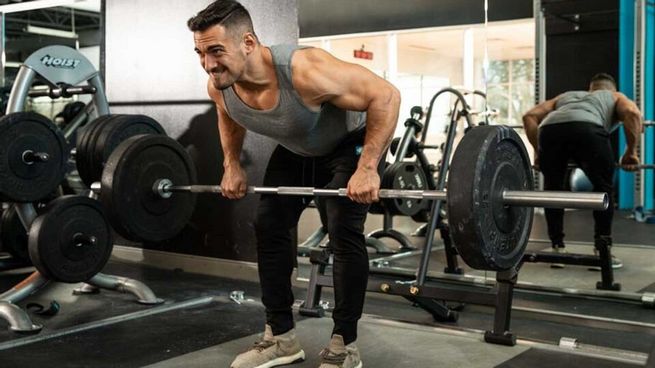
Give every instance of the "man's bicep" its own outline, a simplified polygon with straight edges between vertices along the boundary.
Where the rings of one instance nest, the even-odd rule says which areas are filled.
[[[554,110],[555,110],[557,97],[552,99],[545,101],[537,105],[527,112],[525,115],[530,116],[535,116],[540,122],[547,115]]]
[[[619,92],[616,103],[615,110],[618,120],[623,121],[629,114],[640,114],[639,110],[636,104],[631,100],[624,95]]]

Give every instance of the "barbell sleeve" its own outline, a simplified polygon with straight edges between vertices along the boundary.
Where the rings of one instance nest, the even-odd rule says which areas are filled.
[[[75,233],[73,236],[73,240],[76,244],[78,246],[86,246],[95,245],[97,242],[97,238],[94,236],[92,236],[80,233]]]
[[[513,206],[557,208],[568,208],[602,210],[608,209],[609,199],[607,193],[576,193],[553,191],[504,191],[502,200],[505,205]],[[309,187],[262,187],[252,186],[247,188],[247,193],[254,194],[270,194],[285,195],[346,197],[348,192],[345,188],[337,189],[325,189]],[[415,190],[379,189],[379,198],[427,199],[447,201],[447,192],[435,190]],[[221,186],[203,185],[175,186],[163,186],[163,192],[221,193]]]
[[[637,169],[638,170],[644,170],[655,169],[655,164],[645,164],[629,165],[617,164],[619,163],[615,164],[615,167],[619,169],[623,169],[627,170],[628,167],[633,167]],[[575,169],[580,167],[574,164],[571,164],[567,166],[570,169]],[[534,165],[533,168],[535,168]]]
[[[581,209],[604,210],[608,208],[609,204],[609,197],[607,193],[593,192],[587,192],[583,193],[579,192],[541,191],[503,191],[503,204],[510,206],[526,206],[552,208],[572,208]]]
[[[630,166],[631,166],[637,169],[638,170],[642,170],[655,169],[655,164],[640,164],[636,165],[617,165],[617,167],[621,169],[625,169]]]
[[[37,162],[48,162],[50,157],[48,153],[42,152],[36,152],[29,150],[24,152],[23,153],[22,158],[24,163],[31,164]]]

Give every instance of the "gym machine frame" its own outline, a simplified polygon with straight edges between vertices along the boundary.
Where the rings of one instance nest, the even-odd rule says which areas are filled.
[[[456,89],[448,87],[440,90],[431,99],[424,126],[419,122],[421,113],[412,108],[411,117],[404,122],[406,129],[396,149],[395,162],[402,162],[408,153],[416,155],[419,168],[422,170],[427,182],[428,189],[435,190],[441,190],[445,189],[448,167],[453,148],[458,122],[463,116],[466,120],[467,128],[473,128],[473,124],[470,115],[470,108],[461,92]],[[430,168],[430,163],[423,151],[424,148],[437,148],[425,144],[428,129],[432,114],[434,104],[438,97],[447,93],[455,95],[456,101],[450,115],[450,121],[447,130],[447,137],[444,143],[441,163],[438,168],[437,180]],[[374,238],[389,237],[399,242],[402,246],[401,251],[408,251],[415,250],[407,236],[393,229],[393,215],[385,211],[383,215],[383,228],[372,232],[367,235],[368,238]],[[462,272],[458,265],[456,256],[457,252],[452,245],[447,224],[443,221],[440,206],[437,210],[437,227],[444,242],[447,254],[447,270],[455,273]],[[428,221],[433,217],[435,208],[429,211]],[[416,139],[416,134],[423,132],[420,143]],[[459,103],[463,104],[461,110],[457,109]]]
[[[441,223],[440,230],[446,230],[441,214],[442,198],[432,202],[424,246],[416,278],[409,276],[404,278],[386,272],[382,269],[370,268],[367,291],[380,292],[387,294],[402,296],[428,312],[438,321],[455,321],[459,315],[447,306],[443,300],[484,305],[495,307],[494,326],[492,330],[485,333],[485,342],[514,346],[517,338],[510,332],[511,309],[514,287],[517,281],[520,264],[516,267],[496,274],[497,287],[467,287],[430,284],[426,283],[429,263],[435,231]],[[302,315],[316,317],[324,316],[324,310],[320,305],[322,287],[333,287],[332,276],[325,273],[327,267],[330,263],[330,253],[328,249],[323,250],[317,249],[310,253],[311,272],[305,300],[299,310]],[[426,130],[431,117],[435,100],[440,95],[447,92],[455,94],[464,107],[461,113],[454,108],[442,159],[436,186],[439,190],[444,188],[458,120],[464,116],[471,127],[467,104],[462,94],[455,89],[447,88],[440,91],[432,98],[426,119]],[[446,272],[459,273],[455,249],[447,233],[440,231],[446,245],[447,263]],[[396,157],[404,158],[405,154],[412,144],[417,145],[411,125],[407,130],[397,149]],[[422,145],[426,135],[424,133]]]

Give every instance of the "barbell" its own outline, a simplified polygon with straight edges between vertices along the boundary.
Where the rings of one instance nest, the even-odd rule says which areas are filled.
[[[607,209],[607,196],[602,193],[591,193],[587,195],[579,195],[570,193],[551,191],[516,191],[504,190],[501,195],[503,205],[510,206],[545,207],[552,208],[569,208],[602,210]],[[347,197],[347,189],[343,188],[337,189],[325,189],[310,187],[265,187],[251,186],[245,191],[249,194],[265,194],[326,197]],[[153,185],[153,192],[162,198],[169,198],[176,192],[221,194],[223,189],[218,185],[196,185],[176,186],[168,179],[158,179]],[[448,200],[448,193],[444,190],[406,190],[380,189],[378,194],[379,198],[403,199]],[[101,183],[95,183],[94,189],[97,193],[101,187]]]
[[[580,193],[532,191],[533,182],[529,158],[520,137],[510,129],[502,126],[484,126],[473,129],[465,135],[454,154],[450,170],[447,191],[380,189],[379,198],[405,198],[435,200],[444,200],[448,203],[449,221],[455,243],[463,260],[473,268],[488,270],[506,270],[516,265],[520,260],[527,244],[533,216],[532,207],[606,209],[609,202],[607,193]],[[221,187],[216,185],[197,185],[195,166],[182,146],[173,139],[162,135],[132,136],[118,146],[108,158],[100,181],[90,186],[106,209],[110,221],[119,234],[130,240],[153,242],[169,239],[179,233],[190,219],[195,206],[196,194],[221,194]],[[264,187],[250,186],[246,192],[254,194],[340,197],[346,196],[346,189],[332,189],[305,187]]]
[[[616,168],[625,170],[629,170],[629,168],[633,168],[637,170],[650,170],[655,169],[655,164],[646,164],[628,165],[624,165],[616,162],[615,166]],[[576,169],[580,168],[580,167],[574,164],[570,164],[566,166],[570,169]]]

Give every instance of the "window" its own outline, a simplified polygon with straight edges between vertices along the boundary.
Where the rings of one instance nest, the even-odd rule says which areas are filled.
[[[499,60],[491,61],[489,65],[487,90],[488,102],[489,107],[499,111],[499,115],[496,119],[496,123],[503,124],[521,124],[521,118],[524,113],[534,105],[534,59],[518,59],[516,60]]]

